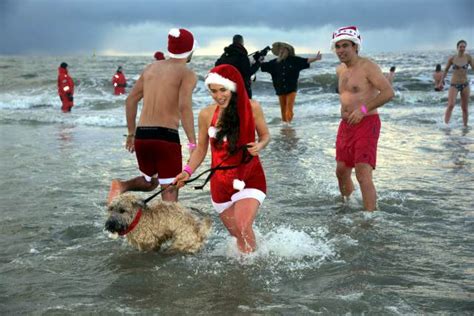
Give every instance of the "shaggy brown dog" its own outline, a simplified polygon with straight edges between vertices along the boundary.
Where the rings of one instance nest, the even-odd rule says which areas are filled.
[[[210,232],[212,224],[211,219],[208,217],[201,219],[194,215],[178,203],[172,202],[155,201],[148,205],[144,205],[143,201],[133,194],[125,193],[115,198],[108,207],[108,212],[109,216],[105,224],[105,229],[112,233],[117,233],[120,235],[125,235],[130,244],[140,250],[158,250],[164,242],[171,240],[171,244],[167,250],[169,252],[177,252],[194,253],[200,249],[203,245]]]

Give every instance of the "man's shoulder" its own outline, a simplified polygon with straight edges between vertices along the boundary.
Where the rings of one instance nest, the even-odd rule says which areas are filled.
[[[360,63],[357,65],[359,69],[361,69],[366,72],[379,71],[381,72],[380,66],[374,61],[368,58],[364,57],[360,57]]]

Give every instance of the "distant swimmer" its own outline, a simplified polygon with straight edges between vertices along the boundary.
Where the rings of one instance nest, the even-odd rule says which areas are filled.
[[[384,74],[387,79],[392,86],[393,84],[393,83],[395,76],[396,67],[394,66],[392,66],[389,71],[388,73]]]
[[[135,152],[139,169],[142,175],[127,181],[113,180],[108,197],[109,204],[115,196],[126,191],[152,191],[160,184],[163,190],[162,199],[166,201],[177,201],[178,193],[176,187],[169,187],[176,175],[182,171],[182,156],[180,139],[178,129],[181,123],[188,139],[188,148],[192,151],[196,147],[195,140],[194,120],[192,106],[192,94],[197,82],[197,75],[187,66],[197,45],[191,32],[185,29],[170,29],[168,36],[168,50],[170,58],[165,60],[147,65],[126,99],[126,114],[128,133],[125,148],[131,152]],[[136,120],[139,101],[143,99],[143,105],[137,127]]]
[[[154,55],[155,60],[159,61],[160,60],[164,60],[165,58],[164,54],[160,51],[156,51]]]
[[[62,103],[61,109],[64,113],[69,112],[74,105],[74,82],[68,72],[68,64],[63,61],[58,69],[58,78],[57,80],[58,94]]]
[[[205,84],[215,102],[199,111],[199,127],[198,146],[191,156],[188,163],[176,178],[177,186],[182,187],[204,160],[207,154],[209,145],[211,149],[211,166],[215,170],[210,179],[211,183],[211,197],[212,203],[221,220],[231,235],[237,239],[238,249],[243,253],[248,253],[256,250],[256,240],[252,226],[258,211],[266,196],[266,180],[264,171],[258,154],[267,146],[270,139],[270,134],[261,108],[258,102],[248,98],[243,79],[239,71],[233,65],[223,64],[213,68],[206,77]]]
[[[441,64],[437,64],[435,68],[435,72],[433,74],[434,86],[434,90],[437,91],[443,91],[445,82],[444,81],[444,74],[441,69]]]
[[[461,96],[461,104],[463,124],[464,126],[468,126],[468,105],[470,94],[470,86],[467,74],[469,66],[473,69],[473,60],[471,56],[465,52],[468,43],[464,40],[460,40],[457,44],[457,54],[449,58],[446,67],[445,67],[443,79],[446,77],[451,65],[453,69],[448,96],[448,104],[446,109],[444,121],[447,125],[450,121],[450,120],[456,101],[459,92]]]
[[[278,97],[281,110],[281,119],[283,124],[289,124],[292,122],[294,115],[294,105],[298,87],[298,80],[300,72],[305,69],[309,68],[311,63],[321,60],[322,58],[319,50],[315,57],[305,58],[297,56],[296,57],[294,48],[289,44],[281,42],[276,42],[272,44],[272,52],[277,58],[261,64],[261,71],[270,73],[272,80],[273,86]]]
[[[370,60],[359,56],[359,52],[361,48],[361,37],[357,27],[351,26],[338,28],[333,34],[331,42],[332,49],[338,57],[341,63],[336,70],[339,86],[341,109],[341,118],[336,140],[336,158],[337,164],[336,171],[340,192],[343,197],[349,197],[355,189],[351,177],[353,167],[360,186],[364,207],[368,211],[374,211],[376,207],[376,192],[372,177],[372,173],[376,166],[377,145],[380,132],[381,124],[377,109],[392,99],[394,95],[391,85],[385,77],[377,64]]]
[[[114,87],[114,94],[117,95],[125,94],[125,89],[126,85],[127,85],[125,76],[122,69],[122,66],[119,66],[117,70],[112,79],[112,83]]]

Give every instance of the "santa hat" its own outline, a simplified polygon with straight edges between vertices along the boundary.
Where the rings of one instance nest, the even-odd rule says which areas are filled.
[[[353,43],[357,45],[357,50],[360,51],[361,49],[361,37],[358,28],[355,26],[345,26],[347,27],[342,27],[333,32],[331,43],[331,48],[334,52],[335,50],[335,44],[340,41],[344,40],[348,40],[353,42]]]
[[[186,58],[195,50],[197,46],[197,42],[195,41],[192,33],[185,29],[180,29],[174,28],[169,31],[168,38],[168,52],[170,57],[179,59]]]
[[[155,52],[154,57],[156,60],[164,60],[165,58],[164,54],[160,51],[156,51],[158,52]]]
[[[239,71],[234,66],[227,64],[222,64],[211,69],[205,80],[205,84],[208,88],[210,84],[218,84],[223,86],[227,89],[237,94],[237,108],[240,122],[239,131],[239,138],[237,142],[237,146],[242,146],[255,141],[255,123],[252,112],[250,101],[248,97],[242,77]]]

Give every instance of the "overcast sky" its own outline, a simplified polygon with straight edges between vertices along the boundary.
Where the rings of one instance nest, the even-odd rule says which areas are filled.
[[[98,0],[0,0],[0,54],[38,54],[51,55],[88,54],[121,55],[149,55],[158,50],[166,51],[168,29],[175,27],[184,27],[193,32],[200,48],[196,51],[196,55],[215,55],[221,53],[223,47],[229,44],[233,35],[237,33],[244,35],[245,45],[250,52],[268,45],[275,41],[285,41],[294,45],[297,53],[330,52],[329,42],[333,30],[340,26],[355,25],[359,27],[363,42],[363,52],[393,52],[415,50],[455,50],[458,39],[464,39],[474,47],[474,0],[258,0],[253,1],[243,0]]]

